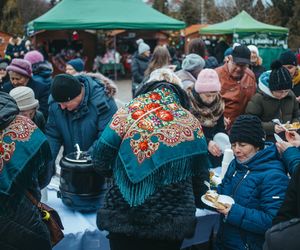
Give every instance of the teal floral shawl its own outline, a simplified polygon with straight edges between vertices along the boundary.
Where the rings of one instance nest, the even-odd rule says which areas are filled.
[[[31,168],[33,166],[27,166],[27,164],[40,148],[42,144],[46,142],[46,137],[37,127],[31,120],[25,117],[17,115],[15,119],[9,124],[9,126],[2,130],[0,130],[0,193],[9,194],[10,189],[13,183],[21,172],[27,171],[26,167],[27,168]],[[29,176],[33,171],[28,171]],[[50,156],[50,150],[49,152],[49,158]]]
[[[180,103],[177,97],[170,89],[164,88],[160,88],[137,97],[114,115],[110,124],[103,133],[100,140],[103,144],[118,150],[118,155],[117,159],[112,167],[115,180],[122,194],[130,205],[135,205],[142,204],[147,197],[155,192],[159,186],[170,184],[183,180],[190,176],[196,175],[200,167],[208,166],[207,156],[207,145],[199,121],[188,111],[181,107]],[[196,169],[193,169],[190,163],[193,157],[199,155],[203,155],[203,160]]]

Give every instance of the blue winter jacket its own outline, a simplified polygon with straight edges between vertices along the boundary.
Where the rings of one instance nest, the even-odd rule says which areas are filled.
[[[250,249],[252,250],[261,249],[264,241],[264,234],[267,229],[271,227],[273,218],[279,209],[284,199],[286,189],[288,185],[289,179],[285,171],[283,164],[279,161],[279,157],[274,143],[266,143],[266,147],[262,150],[258,151],[252,158],[242,164],[235,159],[231,163],[225,176],[218,188],[218,193],[230,196],[236,201],[232,206],[227,217],[221,216],[220,227],[217,238],[217,249],[230,249],[234,250],[245,249]]]
[[[33,73],[33,79],[39,82],[43,83],[49,87],[51,86],[52,80],[53,69],[52,64],[47,61],[42,62],[38,63],[32,65]]]
[[[75,144],[79,144],[81,150],[92,152],[95,143],[100,136],[105,127],[109,122],[113,115],[117,111],[117,107],[113,98],[108,97],[105,92],[104,85],[93,80],[87,76],[77,76],[77,77],[84,87],[84,97],[81,103],[77,109],[73,111],[63,110],[60,107],[58,103],[53,100],[51,95],[49,99],[49,115],[46,127],[46,134],[51,148],[53,159],[55,159],[62,144],[64,147],[63,155],[76,151]]]
[[[300,152],[299,148],[293,147],[289,147],[283,152],[282,156],[282,160],[284,163],[288,171],[291,176],[295,173],[297,168],[300,164]]]

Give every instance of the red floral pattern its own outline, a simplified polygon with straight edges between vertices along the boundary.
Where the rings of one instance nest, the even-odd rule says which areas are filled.
[[[28,141],[32,133],[36,128],[36,125],[29,119],[25,117],[19,116],[16,117],[16,118],[7,128],[0,132],[0,172],[2,171],[4,164],[4,162],[8,162],[11,158],[15,150],[15,141],[10,141],[13,140],[20,141]],[[10,137],[11,140],[4,140],[6,137]]]
[[[202,128],[198,120],[189,112],[177,104],[177,101],[172,93],[167,89],[163,89],[140,96],[135,99],[124,108],[121,108],[114,116],[110,128],[114,130],[123,140],[130,139],[130,145],[134,153],[137,157],[138,162],[141,163],[147,158],[151,157],[159,147],[160,143],[164,144],[171,147],[185,141],[191,141],[195,139],[195,135],[200,138],[203,136]],[[154,137],[158,139],[157,143],[152,141]],[[136,134],[140,135],[138,139],[134,139]]]

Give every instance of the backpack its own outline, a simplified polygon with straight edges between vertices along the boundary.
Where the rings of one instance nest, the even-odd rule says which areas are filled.
[[[293,219],[279,223],[270,228],[265,234],[265,241],[263,249],[266,250],[299,250],[300,248],[300,218],[293,218]]]

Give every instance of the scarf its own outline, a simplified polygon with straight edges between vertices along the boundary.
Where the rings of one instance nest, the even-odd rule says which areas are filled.
[[[197,92],[194,89],[194,87],[191,87],[186,90],[191,101],[191,107],[190,111],[200,122],[201,126],[206,127],[212,127],[216,126],[217,122],[222,115],[223,115],[225,106],[224,102],[220,95],[221,94],[218,94],[215,100],[210,104],[204,103]]]
[[[14,181],[15,181],[19,174],[23,173],[27,178],[31,178],[33,166],[28,166],[27,162],[28,163],[37,152],[43,144],[47,141],[45,136],[37,127],[31,120],[25,117],[17,115],[15,119],[4,129],[0,131],[0,193],[9,194],[10,189]],[[45,157],[44,161],[50,160]],[[49,155],[50,158],[50,152]]]
[[[159,187],[180,181],[197,174],[201,169],[200,165],[209,166],[207,158],[207,145],[199,121],[189,112],[182,107],[176,94],[168,88],[160,87],[157,89],[140,95],[124,107],[119,109],[117,113],[113,116],[110,126],[102,134],[101,141],[109,147],[119,149],[118,153],[118,157],[113,167],[114,178],[125,200],[132,206],[141,205],[146,198],[155,192]],[[192,158],[199,155],[204,156],[197,167],[191,165]]]

